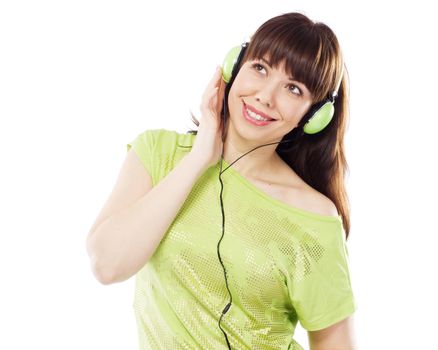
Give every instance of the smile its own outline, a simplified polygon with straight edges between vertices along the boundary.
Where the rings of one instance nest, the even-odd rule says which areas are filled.
[[[256,113],[248,109],[245,104],[242,104],[242,112],[244,116],[247,121],[254,125],[261,126],[265,126],[277,120],[270,119],[263,117]]]

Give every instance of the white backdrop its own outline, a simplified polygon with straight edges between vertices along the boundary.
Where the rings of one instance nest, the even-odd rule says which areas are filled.
[[[137,349],[137,334],[132,306],[134,279],[107,286],[99,284],[92,274],[85,248],[86,235],[112,188],[126,153],[126,145],[144,130],[162,127],[184,132],[192,126],[189,110],[197,112],[203,90],[230,47],[238,45],[268,18],[285,12],[301,11],[312,19],[326,23],[335,31],[343,48],[351,84],[351,119],[345,140],[350,171],[347,181],[352,209],[351,235],[348,242],[352,280],[358,305],[355,315],[356,335],[361,349],[436,349],[437,275],[436,179],[437,123],[436,94],[437,66],[435,13],[425,0],[412,3],[373,1],[357,3],[342,1],[163,1],[159,4],[145,1],[15,1],[0,2],[0,231],[0,349]],[[307,333],[298,325],[296,339],[307,346]]]

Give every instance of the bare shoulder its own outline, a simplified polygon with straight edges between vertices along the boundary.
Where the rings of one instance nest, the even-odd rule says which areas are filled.
[[[336,207],[332,200],[309,185],[297,175],[294,171],[287,167],[286,171],[283,175],[283,183],[285,190],[285,201],[292,206],[321,215],[337,217],[339,215]]]
[[[332,200],[323,194],[314,189],[309,186],[310,190],[308,196],[309,196],[311,201],[315,203],[315,206],[318,208],[318,212],[323,215],[337,217],[338,215],[338,211],[335,205]]]

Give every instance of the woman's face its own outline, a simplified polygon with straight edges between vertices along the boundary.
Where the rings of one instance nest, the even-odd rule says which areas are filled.
[[[237,75],[229,92],[228,103],[230,114],[230,123],[237,132],[244,138],[254,140],[260,139],[278,141],[286,134],[296,127],[299,122],[312,105],[312,97],[305,85],[294,80],[284,72],[284,63],[275,69],[270,66],[266,59],[247,60],[242,66]],[[265,118],[271,118],[276,120],[267,122],[254,121],[254,117],[260,119],[257,115]]]

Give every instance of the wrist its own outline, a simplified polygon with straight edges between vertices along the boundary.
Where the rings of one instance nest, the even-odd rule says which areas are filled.
[[[210,167],[208,161],[204,159],[200,156],[199,155],[192,152],[188,153],[185,157],[186,162],[190,163],[191,168],[196,169],[201,173],[202,173],[207,169]]]

